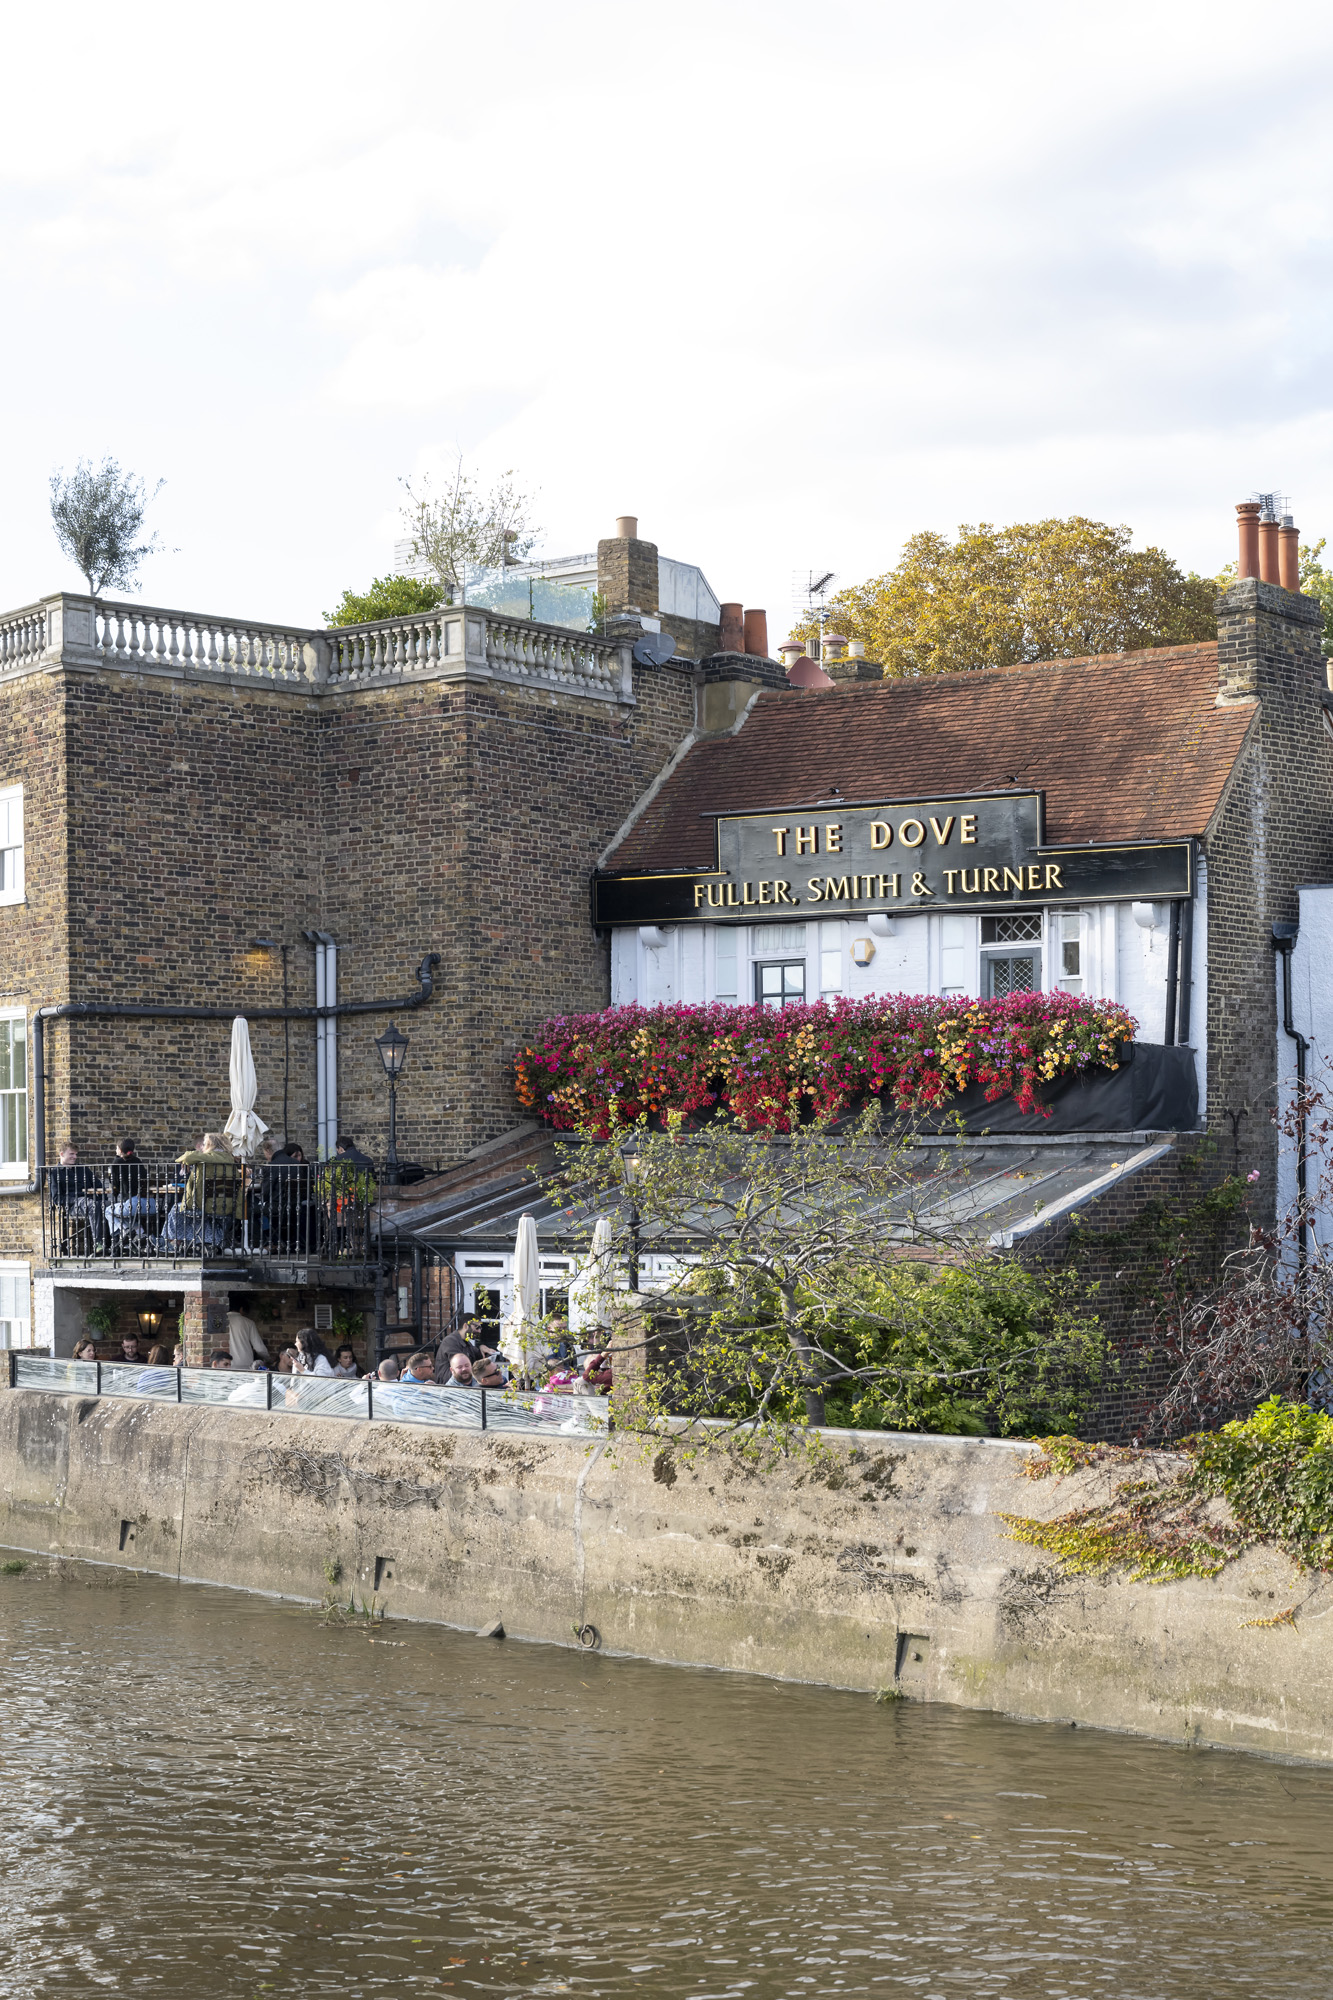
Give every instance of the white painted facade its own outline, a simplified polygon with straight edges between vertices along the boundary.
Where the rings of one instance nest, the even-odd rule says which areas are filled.
[[[1307,1191],[1313,1202],[1322,1185],[1333,1185],[1333,1146],[1320,1146],[1319,1129],[1333,1112],[1333,988],[1327,971],[1333,963],[1333,884],[1299,888],[1299,927],[1291,964],[1291,1009],[1294,1028],[1308,1040],[1307,1085],[1328,1095],[1330,1106],[1312,1111],[1307,1156]],[[1291,1113],[1296,1089],[1297,1046],[1283,1027],[1283,972],[1281,956],[1274,952],[1278,1025],[1277,1058],[1279,1116]],[[1279,1217],[1294,1210],[1297,1196],[1297,1148],[1286,1138],[1279,1141],[1277,1171],[1277,1212]],[[1333,1210],[1318,1202],[1312,1219],[1313,1235],[1326,1254],[1333,1249]],[[1243,1123],[1240,1132],[1239,1164],[1243,1172],[1248,1167]]]
[[[764,966],[799,967],[805,999],[866,998],[901,993],[977,995],[984,990],[985,960],[1005,947],[983,936],[983,918],[966,913],[915,912],[890,918],[863,916],[782,924],[617,927],[612,934],[611,1005],[754,1004]],[[1164,1039],[1169,906],[1120,903],[1022,913],[1036,919],[1028,948],[1039,951],[1041,990],[1065,990],[1119,1002],[1137,1019],[1140,1039],[1159,1043]],[[1189,1041],[1196,1051],[1201,1117],[1206,1109],[1207,871],[1200,860],[1194,914]],[[1333,1054],[1333,1005],[1331,1000],[1329,1049]]]

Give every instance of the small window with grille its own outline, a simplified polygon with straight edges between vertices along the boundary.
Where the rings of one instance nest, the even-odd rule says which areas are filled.
[[[31,1346],[30,1287],[30,1268],[28,1263],[0,1263],[0,1350]]]
[[[761,963],[755,966],[755,989],[756,1003],[768,1009],[778,1009],[803,1002],[805,995],[805,960],[801,959],[778,962]]]
[[[982,918],[982,950],[981,954],[982,996],[986,998],[1002,998],[1014,993],[1040,991],[1042,984],[1042,914],[1035,912]]]

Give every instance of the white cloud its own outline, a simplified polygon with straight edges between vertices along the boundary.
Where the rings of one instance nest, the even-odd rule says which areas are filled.
[[[790,572],[815,562],[851,579],[882,569],[914,527],[1076,510],[1122,520],[1202,569],[1228,556],[1230,502],[1270,478],[1291,491],[1310,530],[1333,525],[1329,440],[1330,18],[1309,3],[1283,9],[1280,38],[1238,0],[1085,10],[1042,4],[926,10],[875,0],[831,0],[815,14],[791,0],[685,0],[666,14],[590,0],[489,10],[411,0],[383,9],[239,5],[218,16],[133,1],[115,16],[81,1],[6,23],[6,145],[0,160],[0,241],[9,307],[0,330],[7,408],[0,598],[20,603],[61,578],[44,510],[51,467],[108,450],[167,484],[158,515],[179,554],[145,574],[149,597],[304,619],[387,565],[399,476],[461,445],[490,471],[512,464],[540,493],[549,549],[589,547],[626,510],[673,555],[700,561],[723,596],[769,603],[776,635],[789,610]]]

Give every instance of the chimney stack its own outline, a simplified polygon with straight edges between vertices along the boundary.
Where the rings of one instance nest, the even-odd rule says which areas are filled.
[[[1259,515],[1258,530],[1259,554],[1259,574],[1262,581],[1274,584],[1279,584],[1278,527],[1277,517],[1266,505]]]
[[[1299,570],[1299,530],[1295,527],[1291,515],[1283,515],[1278,530],[1278,554],[1280,587],[1293,592],[1298,592],[1300,587]]]
[[[1239,540],[1238,578],[1243,579],[1259,576],[1259,539],[1258,520],[1260,509],[1258,501],[1251,500],[1237,505]]]
[[[745,609],[743,623],[744,649],[747,654],[766,658],[768,654],[768,641],[765,609]]]

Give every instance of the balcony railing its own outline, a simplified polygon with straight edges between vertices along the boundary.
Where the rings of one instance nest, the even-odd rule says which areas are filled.
[[[631,652],[627,643],[472,605],[327,630],[210,616],[128,602],[97,600],[62,594],[0,617],[0,677],[54,664],[103,665],[140,672],[220,679],[317,695],[438,677],[499,679],[618,701],[633,699]]]
[[[44,1253],[48,1263],[77,1263],[272,1259],[294,1263],[365,1265],[380,1258],[374,1170],[347,1160],[253,1166],[219,1153],[180,1161],[116,1160],[40,1168]]]

